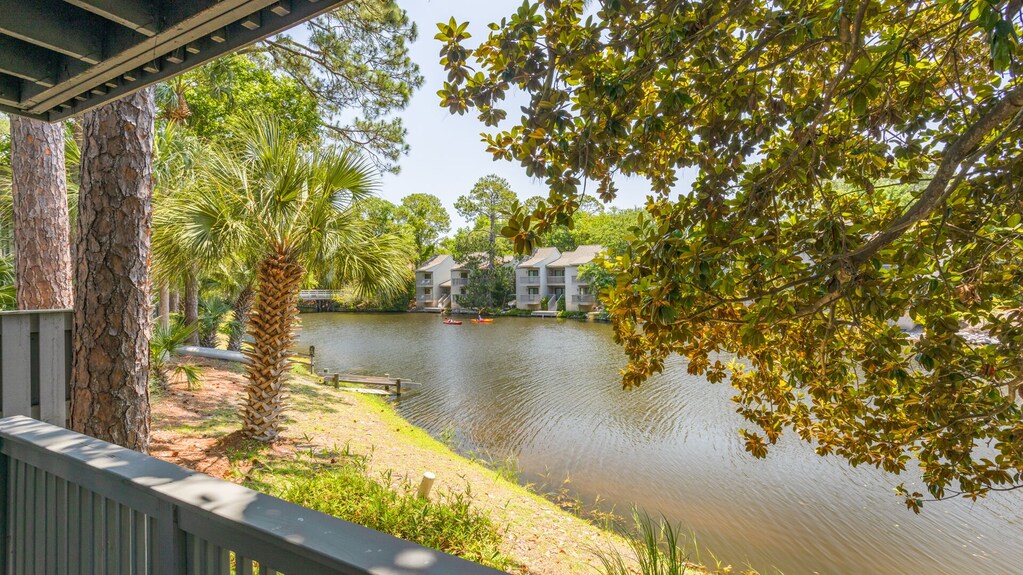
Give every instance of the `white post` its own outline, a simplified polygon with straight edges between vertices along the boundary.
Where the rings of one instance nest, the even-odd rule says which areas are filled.
[[[431,472],[424,472],[418,491],[417,496],[423,499],[427,499],[436,478],[435,474]]]

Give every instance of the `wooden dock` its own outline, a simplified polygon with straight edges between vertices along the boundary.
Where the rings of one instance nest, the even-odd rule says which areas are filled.
[[[399,398],[402,393],[403,387],[416,386],[421,384],[398,378],[393,378],[388,375],[380,376],[335,373],[331,374],[325,373],[323,377],[323,383],[342,390],[381,395],[394,395]],[[373,387],[381,389],[368,389],[341,387],[343,383]]]

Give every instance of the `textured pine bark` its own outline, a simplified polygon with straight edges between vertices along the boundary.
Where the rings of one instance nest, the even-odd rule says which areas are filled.
[[[287,252],[278,252],[265,257],[257,269],[257,294],[249,320],[249,333],[253,339],[252,347],[243,352],[251,360],[246,368],[248,382],[246,402],[242,410],[243,432],[247,437],[272,442],[279,434],[282,415],[287,397],[285,388],[290,367],[290,351],[296,336],[295,330],[298,316],[298,296],[305,269]]]
[[[184,281],[185,286],[184,295],[184,319],[186,325],[195,325],[199,320],[198,310],[199,282],[193,273],[186,273]],[[198,345],[199,341],[198,336],[198,332],[196,329],[189,337],[186,341],[189,345]]]
[[[227,350],[240,351],[242,342],[247,326],[255,295],[254,291],[251,284],[247,284],[238,295],[232,307],[234,325],[231,330]]]
[[[36,120],[11,116],[11,160],[17,303],[19,309],[69,309],[73,302],[69,220],[64,145],[64,127],[62,123],[51,124]]]
[[[149,338],[152,326],[149,277],[153,141],[155,108],[152,87],[88,112],[82,120],[83,138],[75,278],[75,329],[72,380],[73,389],[71,421],[73,430],[140,451],[147,451],[149,444]]]

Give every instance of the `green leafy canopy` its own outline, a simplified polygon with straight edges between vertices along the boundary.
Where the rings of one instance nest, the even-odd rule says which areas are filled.
[[[898,473],[919,466],[928,495],[900,488],[910,508],[918,509],[925,498],[974,497],[1023,485],[1023,415],[1019,406],[1023,375],[1023,182],[1021,2],[819,0],[810,2],[641,0],[603,0],[586,9],[582,0],[527,1],[472,48],[465,23],[440,23],[441,62],[449,74],[439,99],[453,113],[473,112],[491,131],[483,136],[494,158],[519,161],[529,175],[546,179],[551,196],[532,210],[519,209],[503,231],[524,252],[555,226],[568,225],[588,181],[605,202],[615,198],[618,176],[643,176],[653,189],[644,213],[633,222],[608,301],[616,337],[629,355],[622,382],[631,388],[661,370],[670,354],[687,356],[689,370],[714,382],[729,380],[748,428],[742,431],[748,452],[763,457],[786,429],[814,445],[818,452]],[[529,99],[517,121],[507,118],[506,97],[514,89]],[[912,337],[895,323],[905,316],[922,328]],[[678,189],[682,169],[696,174],[692,189]],[[986,335],[984,342],[963,336],[964,326]]]

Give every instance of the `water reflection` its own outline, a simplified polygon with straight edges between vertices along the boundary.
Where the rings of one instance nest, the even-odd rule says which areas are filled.
[[[421,390],[400,399],[399,412],[435,436],[453,429],[461,450],[517,457],[526,481],[539,481],[548,469],[554,477],[570,476],[576,495],[589,500],[598,495],[624,511],[633,503],[653,513],[661,513],[693,530],[701,544],[732,565],[750,564],[763,572],[848,574],[859,573],[1019,573],[1023,564],[1021,493],[998,494],[976,504],[961,500],[930,505],[919,517],[904,508],[891,490],[899,481],[873,469],[849,467],[836,459],[821,459],[806,445],[790,438],[775,446],[765,461],[747,455],[735,431],[743,424],[729,400],[731,388],[688,375],[681,359],[670,362],[664,373],[637,390],[622,392],[617,376],[625,355],[612,343],[607,325],[549,320],[506,318],[489,325],[443,326],[435,314],[312,314],[303,316],[302,345],[315,344],[321,368],[396,374],[423,383]]]

